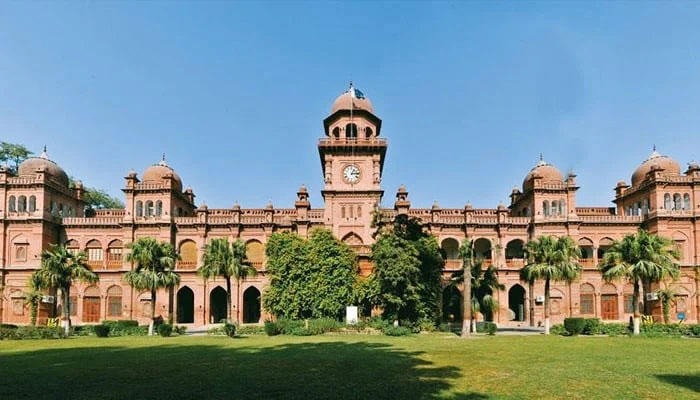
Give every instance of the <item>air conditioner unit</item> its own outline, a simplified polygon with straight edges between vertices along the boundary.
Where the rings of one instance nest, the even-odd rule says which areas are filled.
[[[646,300],[649,301],[653,301],[658,300],[658,296],[657,293],[653,292],[651,293],[647,293],[646,296]]]
[[[43,303],[48,303],[53,304],[55,300],[54,296],[42,296],[41,301]]]
[[[536,298],[536,302],[539,303],[543,303],[545,301],[545,297],[543,296],[537,296]]]

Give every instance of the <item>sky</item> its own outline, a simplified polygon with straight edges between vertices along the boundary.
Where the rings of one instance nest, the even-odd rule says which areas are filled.
[[[392,207],[398,185],[405,184],[413,207],[462,207],[468,202],[481,209],[508,203],[511,191],[537,162],[540,154],[564,173],[576,172],[578,206],[611,206],[617,180],[627,180],[656,144],[658,151],[679,161],[683,170],[689,162],[700,158],[700,3],[685,2],[291,2],[0,2],[0,140],[24,144],[37,154],[47,144],[49,156],[73,176],[123,199],[124,177],[131,168],[140,173],[165,153],[167,162],[209,207],[263,207],[269,200],[277,207],[292,207],[300,184],[310,188],[312,207],[322,207],[322,174],[316,145],[334,99],[347,89],[350,79],[372,102],[389,144],[383,173],[384,206]]]

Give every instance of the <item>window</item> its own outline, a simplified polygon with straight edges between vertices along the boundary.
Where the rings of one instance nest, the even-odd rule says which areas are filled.
[[[345,207],[343,206],[341,206],[341,218],[345,218],[346,213],[345,212]]]
[[[15,261],[23,262],[26,261],[27,257],[27,251],[28,245],[24,243],[20,244],[15,244]]]
[[[63,216],[64,212],[64,207],[63,203],[60,203],[58,207],[58,215]]]
[[[357,216],[358,218],[361,217],[361,206],[357,206]]]
[[[634,308],[633,295],[631,294],[624,294],[624,312],[627,313],[632,313],[634,312]]]
[[[36,197],[33,195],[29,197],[28,210],[30,212],[35,212],[36,210]]]
[[[143,216],[143,204],[141,201],[137,201],[136,204],[136,216],[140,216],[139,217]]]
[[[107,290],[107,302],[108,306],[107,311],[108,316],[121,316],[122,310],[122,290],[119,286],[114,286]]]
[[[26,212],[27,206],[27,200],[25,196],[23,195],[22,195],[18,197],[17,208],[19,212]]]
[[[12,312],[14,316],[23,316],[24,314],[24,304],[25,302],[23,297],[15,297],[11,299],[12,307]]]
[[[667,210],[671,210],[672,208],[671,197],[668,193],[664,195],[664,209]]]
[[[351,139],[356,139],[357,137],[357,126],[353,123],[348,123],[345,128],[346,138]]]
[[[160,200],[156,202],[156,206],[155,213],[156,216],[161,216],[162,214],[162,210],[163,206],[162,201],[160,201]]]
[[[103,253],[101,248],[89,248],[88,251],[88,260],[91,261],[102,261],[103,259]]]
[[[545,216],[549,216],[549,203],[548,201],[544,201],[543,204],[543,215]]]
[[[76,316],[77,314],[77,296],[70,296],[69,299],[69,312],[71,316]]]
[[[559,215],[566,215],[567,213],[565,199],[564,201],[563,199],[559,201]]]
[[[58,209],[57,204],[53,199],[50,203],[50,211],[52,215],[56,215]]]
[[[648,204],[648,200],[646,199],[645,198],[642,202],[642,215],[648,215],[649,208]]]
[[[143,299],[145,300],[141,300],[141,316],[150,318],[151,316],[151,300],[149,299]]]
[[[677,313],[685,313],[688,311],[687,308],[687,301],[688,297],[683,295],[678,295],[674,297],[676,312]]]
[[[556,200],[551,202],[551,210],[550,214],[553,216],[557,215],[558,209],[557,201]]]
[[[340,134],[340,129],[337,127],[335,127],[332,132],[334,138],[339,138]]]
[[[685,193],[683,197],[683,210],[691,210],[690,202],[690,198],[689,194]]]
[[[673,199],[674,203],[673,204],[673,209],[676,210],[681,210],[681,198],[680,194],[676,193],[675,195],[674,193]]]
[[[9,197],[8,208],[10,212],[16,212],[16,201],[15,196],[11,196]]]
[[[366,139],[370,139],[372,136],[373,132],[371,128],[370,127],[366,127],[365,130],[365,135]]]
[[[154,215],[154,206],[152,201],[147,201],[146,204],[145,214],[148,218],[149,217]]]
[[[594,295],[591,293],[584,293],[580,295],[580,314],[594,314]]]
[[[352,206],[348,206],[349,213],[349,217],[352,218],[353,218],[353,208]]]

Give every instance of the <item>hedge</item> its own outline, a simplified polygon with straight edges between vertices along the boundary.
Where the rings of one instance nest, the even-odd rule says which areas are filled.
[[[157,332],[161,337],[167,337],[171,336],[173,329],[172,325],[164,323],[157,326]]]
[[[564,318],[564,327],[568,333],[572,335],[576,335],[580,334],[584,332],[584,328],[586,323],[584,318],[576,317],[578,318]]]
[[[22,326],[18,327],[0,327],[0,340],[12,340],[35,339],[60,339],[65,338],[64,328],[60,327],[32,326]]]

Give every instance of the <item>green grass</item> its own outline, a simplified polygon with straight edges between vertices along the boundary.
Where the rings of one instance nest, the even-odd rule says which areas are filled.
[[[447,333],[400,338],[354,335],[350,336],[284,337],[253,336],[234,339],[223,337],[192,336],[168,338],[153,337],[73,338],[65,340],[0,341],[0,397],[4,399],[27,398],[101,399],[160,398],[168,399],[211,398],[242,399],[252,398],[401,399],[432,398],[481,399],[501,398],[566,399],[697,399],[700,395],[700,339],[669,339],[518,336],[481,337],[463,340]]]

